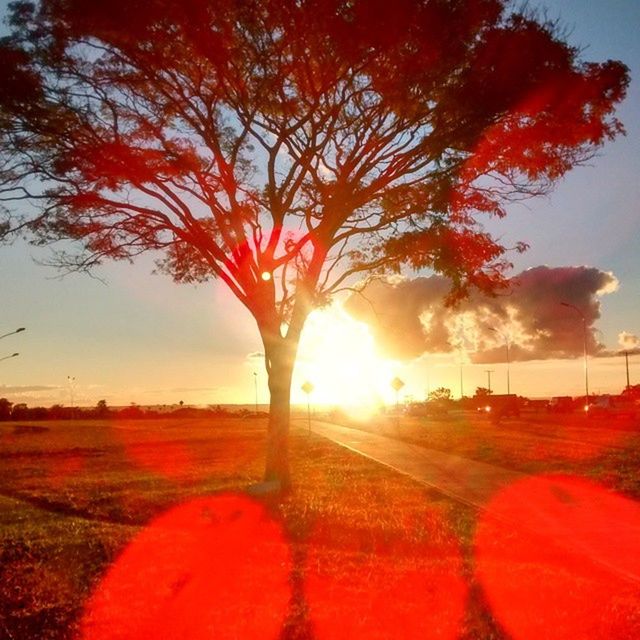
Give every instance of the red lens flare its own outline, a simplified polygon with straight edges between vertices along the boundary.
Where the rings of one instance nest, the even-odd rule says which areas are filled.
[[[496,618],[515,640],[602,638],[612,639],[640,637],[640,504],[582,479],[558,476],[525,478],[499,493],[490,504],[478,527],[475,541],[477,574]]]
[[[286,613],[290,596],[289,578],[291,567],[289,547],[279,526],[269,518],[261,505],[245,497],[229,495],[196,499],[177,507],[156,519],[133,540],[108,571],[88,602],[82,622],[82,638],[88,640],[134,640],[160,638],[199,640],[242,638],[246,640],[277,638]]]

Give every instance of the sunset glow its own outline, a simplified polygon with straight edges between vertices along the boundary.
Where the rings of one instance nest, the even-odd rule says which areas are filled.
[[[302,383],[308,379],[314,386],[312,402],[319,405],[339,406],[355,416],[366,416],[383,404],[391,402],[393,393],[389,383],[397,373],[398,365],[393,361],[384,359],[378,355],[373,337],[367,325],[352,318],[340,307],[334,306],[328,309],[314,312],[309,318],[302,337],[294,381],[293,392],[294,402],[306,402],[306,397],[300,389]]]

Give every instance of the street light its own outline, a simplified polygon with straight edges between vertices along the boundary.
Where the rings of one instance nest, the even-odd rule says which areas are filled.
[[[70,406],[72,418],[74,413],[74,387],[76,378],[71,376],[67,376],[67,382],[69,387],[70,401]]]
[[[8,359],[19,356],[19,352],[18,354],[17,352],[10,355],[0,358],[0,361]]]
[[[574,310],[582,320],[583,326],[583,340],[584,362],[585,384],[586,407],[588,407],[589,401],[588,368],[587,349],[587,325],[585,316],[579,308],[571,304],[564,302],[560,302],[561,305]]]
[[[630,389],[629,365],[628,356],[628,351],[624,351],[626,370],[626,389]]]
[[[258,376],[257,372],[253,372],[254,379],[255,399],[255,409],[256,417],[258,414],[258,384],[257,380]]]
[[[505,339],[506,351],[507,379],[507,394],[510,395],[510,345],[509,336],[505,333],[503,333],[496,328],[490,327],[489,329],[493,331]]]
[[[4,338],[11,335],[25,331],[25,327],[20,327],[20,328],[2,335],[0,335],[0,339]]]

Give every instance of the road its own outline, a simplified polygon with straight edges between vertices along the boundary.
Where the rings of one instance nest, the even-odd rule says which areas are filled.
[[[485,463],[471,460],[462,457],[407,443],[388,437],[321,421],[311,421],[312,431],[360,454],[370,458],[414,479],[436,489],[457,500],[477,508],[483,508],[497,491],[525,477],[524,474]]]

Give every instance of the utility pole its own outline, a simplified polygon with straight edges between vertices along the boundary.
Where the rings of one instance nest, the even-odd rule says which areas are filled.
[[[625,356],[626,372],[626,388],[629,389],[630,387],[629,366],[628,355],[628,351],[623,352]]]
[[[488,384],[488,390],[490,394],[491,392],[491,373],[495,372],[493,371],[495,370],[485,370],[486,374],[487,372]]]

